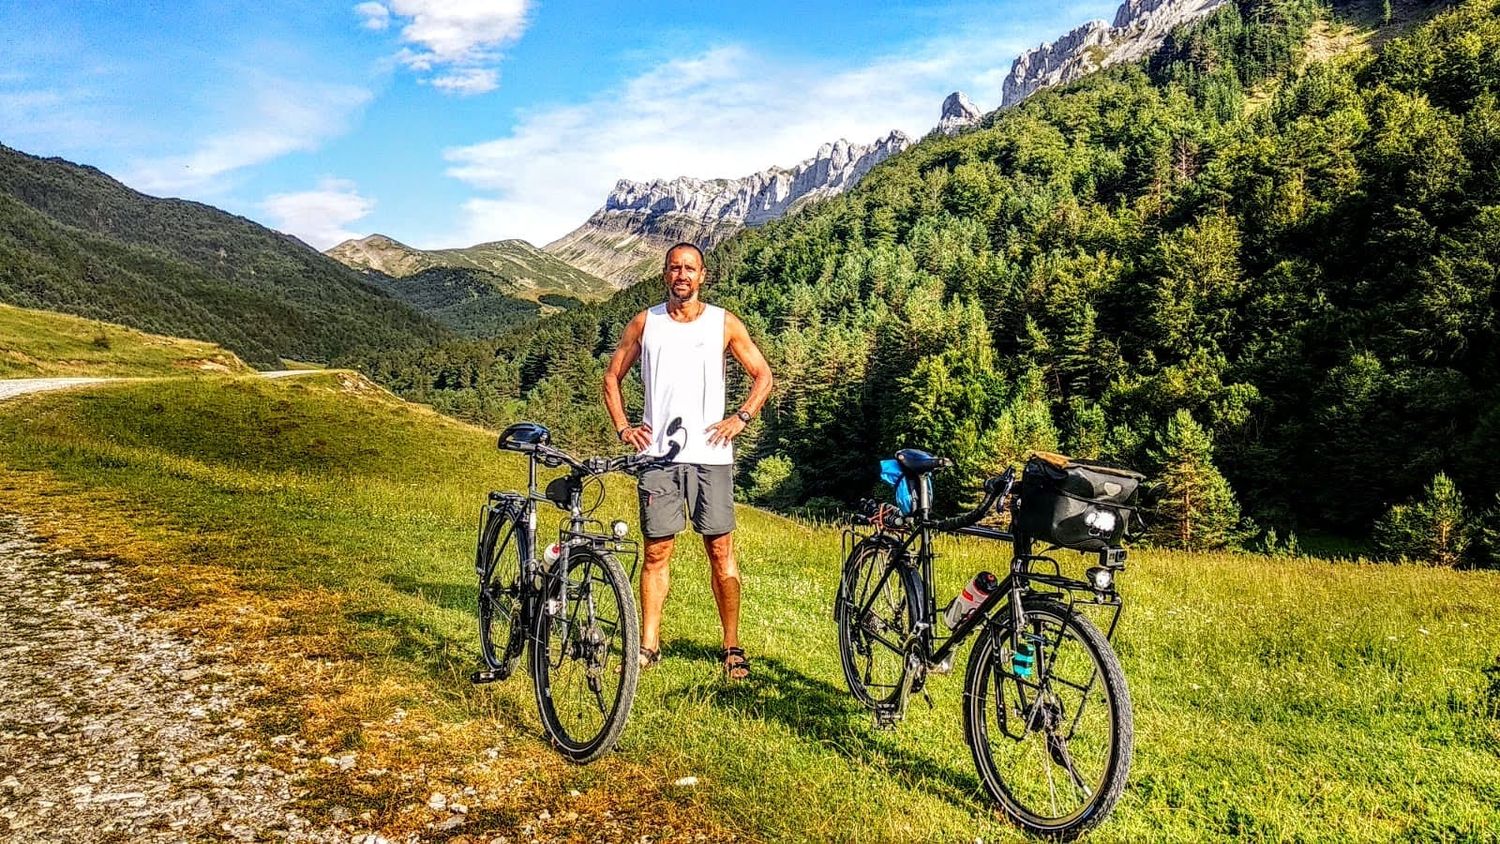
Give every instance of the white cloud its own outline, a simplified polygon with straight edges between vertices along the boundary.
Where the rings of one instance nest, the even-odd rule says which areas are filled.
[[[464,95],[473,95],[495,90],[498,86],[499,73],[496,69],[474,68],[466,68],[432,80],[433,87],[448,92]]]
[[[383,2],[364,2],[355,7],[366,28],[384,31],[394,17],[408,21],[401,29],[400,41],[405,45],[396,59],[419,74],[437,71],[440,75],[422,80],[445,92],[466,95],[482,93],[498,88],[499,48],[518,39],[527,27],[528,0],[387,0]]]
[[[382,31],[388,28],[390,20],[390,10],[380,2],[365,2],[355,6],[355,11],[364,18],[363,26],[368,29],[376,31]]]
[[[813,155],[820,144],[842,138],[866,144],[898,128],[916,140],[936,125],[944,96],[962,88],[984,109],[999,105],[995,69],[1003,55],[1005,68],[1022,45],[952,38],[917,48],[905,55],[871,57],[867,64],[836,71],[769,58],[737,46],[719,47],[660,65],[583,103],[525,113],[506,137],[446,151],[448,174],[483,193],[463,205],[464,218],[449,245],[463,245],[505,237],[520,237],[541,245],[566,234],[600,206],[617,179],[741,177],[773,165],[791,166]]]
[[[188,153],[132,161],[121,180],[144,192],[160,194],[212,194],[227,187],[228,177],[236,171],[295,152],[311,150],[345,131],[357,112],[372,99],[369,92],[357,87],[341,85],[319,85],[258,75],[232,97],[243,102],[225,110],[231,112],[226,128],[211,134]]]
[[[275,228],[292,234],[318,249],[324,250],[345,240],[364,236],[345,227],[367,216],[375,208],[375,201],[361,195],[352,181],[329,178],[324,178],[315,190],[270,195],[261,203],[261,207],[270,217]]]

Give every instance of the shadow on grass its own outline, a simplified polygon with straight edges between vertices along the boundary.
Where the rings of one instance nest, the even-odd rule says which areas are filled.
[[[714,705],[741,717],[776,720],[794,732],[855,762],[884,770],[946,802],[970,812],[988,812],[989,803],[975,799],[981,790],[975,774],[948,766],[915,751],[916,740],[899,732],[878,732],[870,725],[868,712],[845,690],[804,673],[777,657],[752,654],[752,678],[745,682],[721,681],[711,688],[694,687],[671,690],[664,696],[666,701],[703,692]],[[681,640],[663,645],[664,658],[700,660],[722,666],[722,652],[718,647]],[[919,697],[912,698],[911,707],[926,706]],[[851,723],[851,719],[865,719],[863,727]]]
[[[438,688],[452,691],[472,715],[487,713],[499,716],[524,729],[530,729],[525,716],[533,710],[502,695],[486,693],[485,689],[521,684],[529,697],[530,678],[522,657],[507,680],[492,685],[476,686],[469,681],[470,673],[481,668],[476,625],[472,639],[455,638],[432,629],[419,620],[398,610],[368,607],[348,613],[346,617],[359,626],[359,638],[354,644],[355,651],[369,656],[386,657],[409,666],[433,682]],[[411,592],[440,605],[448,606],[436,598],[436,593],[448,588],[416,583]],[[453,608],[472,609],[472,590],[468,590],[467,599]],[[463,594],[466,590],[452,586],[452,592]],[[404,578],[386,578],[391,582]]]
[[[477,581],[472,578],[462,583],[434,583],[416,579],[408,575],[388,573],[380,577],[381,581],[396,591],[412,596],[444,609],[464,611],[472,615],[477,613],[478,589]]]

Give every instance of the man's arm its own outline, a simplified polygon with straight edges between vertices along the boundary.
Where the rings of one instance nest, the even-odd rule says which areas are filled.
[[[638,451],[643,451],[651,444],[651,430],[649,425],[630,426],[625,410],[620,382],[639,358],[646,314],[643,310],[626,327],[607,367],[603,380],[603,395],[605,406],[618,437]]]
[[[752,418],[760,411],[772,391],[773,377],[769,366],[762,353],[751,338],[742,321],[734,314],[726,312],[725,317],[726,346],[753,381],[749,397],[739,408]],[[747,423],[734,413],[724,420],[709,427],[709,441],[716,444],[729,442],[747,427]]]

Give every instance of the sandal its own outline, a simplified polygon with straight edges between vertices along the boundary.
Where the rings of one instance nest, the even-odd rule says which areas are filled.
[[[659,649],[654,649],[640,648],[638,655],[638,664],[643,669],[648,669],[657,666],[661,660],[661,654]]]
[[[741,682],[749,680],[751,675],[749,659],[740,647],[726,647],[724,651],[723,661],[726,678],[732,681]]]

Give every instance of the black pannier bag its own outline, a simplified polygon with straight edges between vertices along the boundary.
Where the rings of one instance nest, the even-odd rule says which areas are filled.
[[[1016,515],[1017,528],[1040,541],[1076,550],[1091,552],[1115,546],[1125,534],[1136,510],[1140,484],[1144,476],[1130,470],[1103,463],[1072,459],[1051,453],[1035,453],[1028,461],[1023,471],[1020,500]]]

